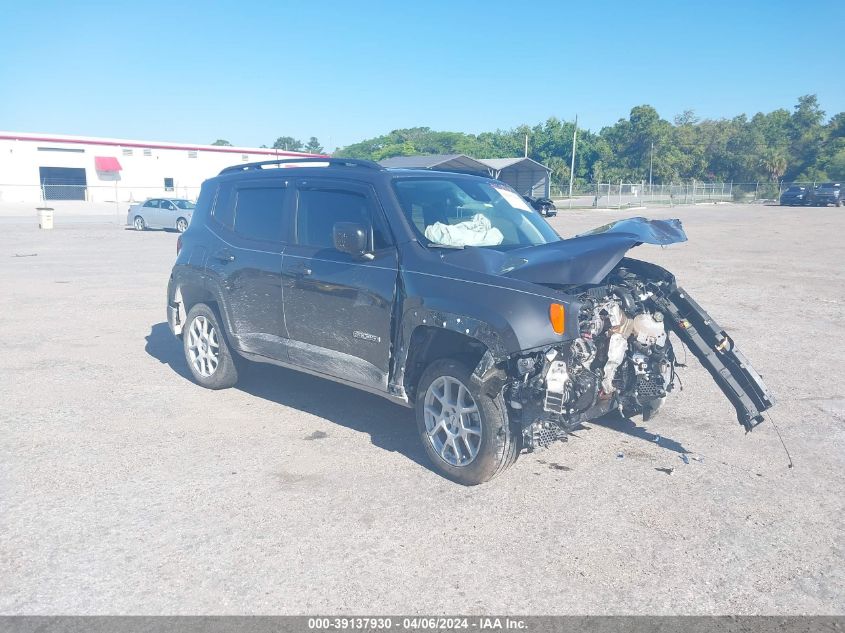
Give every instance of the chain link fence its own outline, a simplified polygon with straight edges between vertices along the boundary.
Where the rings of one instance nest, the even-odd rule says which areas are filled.
[[[765,181],[749,183],[717,182],[697,182],[651,185],[641,182],[590,183],[575,181],[570,205],[569,185],[551,185],[551,197],[558,202],[558,206],[571,206],[575,208],[627,208],[643,206],[671,206],[726,202],[741,203],[777,204],[783,192],[792,186],[804,186],[811,192],[821,183],[815,182],[777,182]]]

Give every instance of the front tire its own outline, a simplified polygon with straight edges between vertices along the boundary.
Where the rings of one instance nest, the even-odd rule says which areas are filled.
[[[185,218],[179,217],[176,222],[176,229],[179,233],[183,233],[188,227],[188,223]]]
[[[182,333],[184,354],[190,371],[195,381],[200,385],[209,389],[222,389],[234,386],[238,379],[238,369],[234,350],[230,350],[227,340],[216,311],[206,304],[199,303],[192,307],[186,318],[186,326]]]
[[[490,480],[515,462],[521,447],[521,435],[512,428],[502,393],[491,395],[483,391],[472,377],[470,369],[454,359],[442,359],[433,362],[423,373],[418,386],[415,408],[418,431],[426,452],[435,470],[446,477],[464,485],[476,485]]]

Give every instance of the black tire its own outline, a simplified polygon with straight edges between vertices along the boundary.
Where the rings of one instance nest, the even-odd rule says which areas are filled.
[[[501,393],[493,395],[483,392],[477,382],[472,380],[471,371],[461,362],[451,359],[442,359],[433,362],[423,373],[419,382],[415,407],[418,431],[427,455],[436,471],[451,480],[464,485],[476,485],[489,481],[509,467],[516,461],[522,446],[521,435],[510,422],[507,408]],[[425,401],[430,385],[442,377],[449,377],[458,381],[465,387],[476,404],[481,432],[481,440],[474,459],[465,465],[457,466],[449,463],[436,451],[427,431],[425,417]]]
[[[142,231],[146,229],[146,224],[144,219],[140,216],[136,216],[133,220],[133,227],[138,231]]]
[[[184,355],[189,369],[195,381],[200,385],[209,389],[225,389],[233,386],[238,382],[239,357],[229,346],[226,334],[221,325],[221,321],[215,309],[203,303],[193,305],[186,318],[186,324],[182,334]],[[217,344],[216,367],[206,374],[202,372],[200,368],[207,370],[211,367],[210,363],[195,360],[196,351],[195,342],[192,336],[192,329],[195,325],[203,329],[200,319],[204,320],[215,334],[214,340]],[[206,349],[213,350],[213,345]]]
[[[188,225],[186,218],[181,217],[177,219],[175,227],[177,232],[182,233],[187,229]]]

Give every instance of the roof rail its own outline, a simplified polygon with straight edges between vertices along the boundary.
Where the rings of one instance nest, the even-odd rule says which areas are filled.
[[[275,165],[279,166],[289,163],[299,164],[302,163],[327,163],[331,166],[352,167],[363,167],[378,170],[384,170],[384,167],[373,161],[368,160],[325,157],[304,157],[302,158],[289,158],[263,161],[230,166],[223,169],[219,174],[220,175],[227,173],[264,169],[265,166]]]

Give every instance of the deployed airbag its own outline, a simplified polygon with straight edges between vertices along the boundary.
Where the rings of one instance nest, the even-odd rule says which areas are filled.
[[[491,222],[485,215],[478,213],[473,216],[471,220],[452,225],[439,222],[427,226],[424,233],[425,237],[434,243],[451,246],[495,246],[501,244],[504,238],[500,230],[492,226]]]

